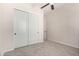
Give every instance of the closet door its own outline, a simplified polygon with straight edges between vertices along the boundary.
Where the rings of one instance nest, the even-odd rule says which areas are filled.
[[[33,44],[38,42],[39,40],[39,20],[37,15],[30,13],[29,14],[29,44]]]
[[[28,14],[29,13],[18,10],[15,10],[15,14],[14,25],[14,48],[16,48],[28,45]]]

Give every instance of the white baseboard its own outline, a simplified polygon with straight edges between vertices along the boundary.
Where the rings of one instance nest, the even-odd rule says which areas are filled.
[[[69,44],[64,42],[53,40],[51,40],[51,41],[61,44],[69,46],[75,48],[79,49],[79,47]]]
[[[40,43],[45,41],[42,40],[40,41],[38,41],[29,43],[29,45]]]
[[[1,52],[1,56],[5,56],[4,55],[6,52],[14,50],[15,49],[7,49],[9,50],[5,50]]]

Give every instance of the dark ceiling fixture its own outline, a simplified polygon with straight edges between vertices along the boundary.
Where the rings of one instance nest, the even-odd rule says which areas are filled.
[[[43,6],[40,8],[42,9],[50,4],[48,3]]]
[[[54,5],[51,5],[51,9],[54,10]]]
[[[51,9],[54,10],[54,5],[52,4],[51,6],[50,3],[48,3],[41,7],[41,9],[42,9],[49,5],[50,5]]]

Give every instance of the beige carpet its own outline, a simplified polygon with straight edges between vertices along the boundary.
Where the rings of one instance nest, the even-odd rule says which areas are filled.
[[[8,56],[79,56],[79,49],[74,48],[64,45],[57,43],[49,41],[44,41],[46,42],[41,43],[28,46],[15,49],[15,50],[8,52],[7,52],[3,55]]]

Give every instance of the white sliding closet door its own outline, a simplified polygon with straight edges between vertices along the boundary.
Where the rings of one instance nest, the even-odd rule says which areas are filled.
[[[15,13],[14,26],[14,48],[16,48],[28,45],[28,13],[23,11],[17,10],[16,8]]]
[[[40,43],[38,42],[43,42],[43,21],[41,17],[40,16],[42,15],[38,15],[26,12],[19,10],[16,9],[15,12],[14,27],[14,48],[16,48],[26,46],[31,44]]]
[[[38,43],[39,39],[39,22],[38,15],[37,15],[30,13],[29,14],[29,44],[31,44]]]

